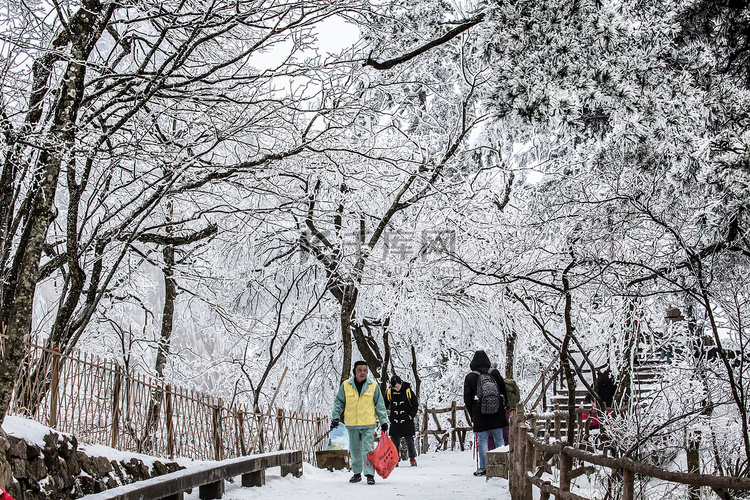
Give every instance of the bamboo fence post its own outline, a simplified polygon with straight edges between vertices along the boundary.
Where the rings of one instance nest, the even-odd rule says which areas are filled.
[[[455,450],[456,435],[457,419],[456,409],[457,405],[455,400],[453,400],[451,408],[451,423],[452,427],[451,438],[451,451]]]
[[[631,470],[627,469],[622,469],[623,475],[623,500],[633,500],[634,496],[634,474]]]
[[[175,439],[173,415],[173,398],[171,385],[167,384],[165,390],[165,421],[167,436],[167,452],[170,458],[174,458],[175,452]]]
[[[559,453],[559,472],[560,470],[559,488],[562,494],[557,496],[556,498],[560,499],[564,498],[564,493],[570,492],[571,476],[572,458],[565,453],[565,446],[563,446]]]
[[[284,427],[284,410],[281,408],[277,408],[277,422],[279,438],[278,450],[283,450],[284,440],[285,442]]]
[[[215,460],[219,461],[223,459],[223,446],[221,433],[221,429],[223,405],[223,400],[219,399],[216,406],[213,409],[213,415],[212,422],[213,430],[214,452]]]
[[[51,385],[50,390],[50,402],[49,427],[54,428],[57,426],[58,409],[58,395],[59,387],[60,365],[60,350],[56,346],[52,351]]]
[[[248,455],[245,441],[244,420],[244,411],[241,407],[236,414],[236,418],[238,429],[238,440],[240,445],[239,450],[242,457]]]
[[[110,444],[112,448],[117,448],[117,444],[119,439],[120,428],[121,410],[120,404],[122,385],[122,369],[119,364],[115,364],[114,377],[114,383],[112,399],[112,421],[111,440]]]

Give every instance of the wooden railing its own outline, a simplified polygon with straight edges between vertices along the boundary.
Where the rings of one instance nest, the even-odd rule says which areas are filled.
[[[473,432],[471,418],[468,412],[464,406],[458,406],[455,400],[453,401],[451,407],[439,409],[433,408],[432,410],[425,405],[422,418],[421,443],[421,452],[426,453],[429,449],[429,437],[432,436],[437,440],[437,446],[436,450],[447,449],[449,437],[451,444],[451,450],[455,450],[455,445],[458,443],[462,452],[465,448],[465,442],[467,434]],[[429,428],[431,422],[434,422],[436,429]],[[446,415],[449,418],[445,422]],[[441,423],[441,417],[445,420]]]
[[[175,500],[183,498],[183,493],[194,488],[199,488],[199,498],[204,500],[221,498],[224,491],[224,480],[241,475],[242,487],[261,486],[265,484],[265,470],[271,467],[280,466],[282,477],[292,473],[296,478],[302,476],[302,451],[282,451],[232,459],[215,464],[197,466],[112,489],[97,494],[86,496],[86,500],[141,500],[145,499],[160,500]]]
[[[108,445],[117,449],[173,458],[177,456],[201,460],[216,460],[283,449],[302,449],[304,459],[314,463],[314,453],[325,445],[317,439],[328,429],[329,417],[320,413],[294,412],[279,408],[254,411],[249,406],[241,404],[228,405],[221,399],[180,387],[162,383],[110,360],[75,350],[68,354],[34,343],[28,343],[27,350],[13,393],[9,414],[24,416],[62,432],[69,433],[86,442]],[[5,342],[3,338],[0,344],[0,356]]]
[[[570,491],[572,481],[586,472],[586,463],[609,468],[620,481],[622,500],[634,500],[635,476],[656,478],[667,482],[688,485],[691,490],[690,497],[698,498],[697,488],[704,487],[710,488],[723,499],[729,499],[728,490],[750,490],[750,478],[667,471],[658,467],[625,458],[610,457],[603,453],[596,453],[551,440],[551,436],[567,425],[567,412],[558,412],[539,420],[536,415],[524,413],[523,406],[519,404],[511,420],[510,443],[511,465],[509,469],[509,482],[511,497],[515,500],[532,500],[532,486],[537,486],[540,490],[539,500],[548,500],[552,494],[557,498],[568,500],[589,500]],[[542,479],[542,473],[551,471],[553,466],[559,468],[559,480],[557,484]],[[550,422],[555,422],[555,429],[550,428]],[[577,423],[580,428],[580,416]]]

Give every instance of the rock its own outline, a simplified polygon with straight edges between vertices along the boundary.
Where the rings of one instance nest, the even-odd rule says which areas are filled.
[[[151,477],[155,477],[164,475],[165,474],[169,473],[169,472],[166,466],[159,461],[157,460],[158,461],[154,461],[151,473]]]
[[[131,481],[139,481],[150,478],[149,468],[140,460],[135,458],[131,458],[130,462],[120,462],[125,470],[131,477]]]
[[[4,431],[0,428],[0,455],[6,455],[8,451],[10,448],[10,444],[8,436],[6,435]]]
[[[28,470],[31,476],[35,478],[37,481],[41,481],[43,479],[48,476],[48,471],[43,459],[41,458],[37,458],[28,461]]]
[[[96,480],[90,476],[80,476],[78,480],[82,491],[85,495],[89,495],[98,492],[95,489]]]
[[[25,440],[11,436],[9,436],[8,439],[9,445],[9,449],[7,453],[8,457],[14,458],[27,459],[27,446]]]
[[[21,479],[25,479],[29,477],[28,463],[25,459],[17,458],[11,458],[10,463],[11,470],[13,477],[19,480]]]
[[[164,465],[166,466],[168,473],[170,473],[175,472],[187,468],[175,462],[170,462]]]

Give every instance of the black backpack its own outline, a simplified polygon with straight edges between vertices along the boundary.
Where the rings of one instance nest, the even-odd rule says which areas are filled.
[[[476,395],[479,400],[480,414],[490,415],[498,413],[505,406],[502,395],[500,394],[498,385],[494,378],[488,373],[480,373],[476,372],[479,376],[477,384]]]

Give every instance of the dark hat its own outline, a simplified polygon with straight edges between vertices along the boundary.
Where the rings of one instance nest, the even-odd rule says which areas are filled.
[[[398,385],[396,384],[402,383],[402,379],[397,375],[393,375],[390,380],[390,385],[393,386]]]

